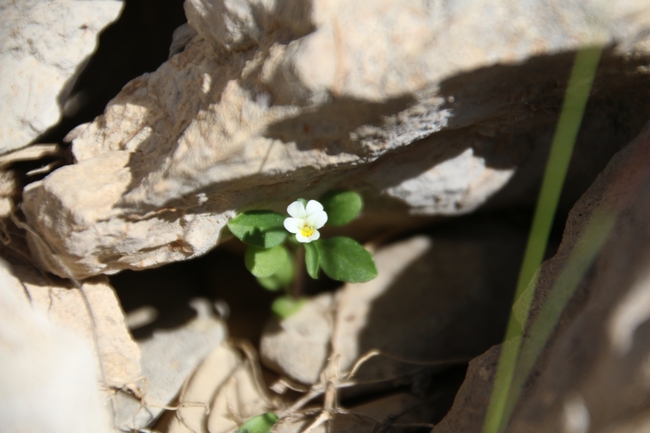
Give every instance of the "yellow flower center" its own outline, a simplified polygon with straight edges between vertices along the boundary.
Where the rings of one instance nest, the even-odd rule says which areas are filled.
[[[314,229],[311,227],[307,225],[304,225],[301,230],[301,234],[305,237],[309,237],[314,233]]]

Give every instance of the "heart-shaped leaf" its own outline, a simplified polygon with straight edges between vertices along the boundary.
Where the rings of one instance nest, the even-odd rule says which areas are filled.
[[[361,211],[363,206],[363,199],[359,194],[353,191],[331,191],[323,195],[320,201],[328,217],[328,224],[335,226],[345,225],[357,217]]]
[[[241,213],[227,223],[229,230],[238,238],[248,245],[264,248],[269,248],[281,244],[286,238],[288,234],[283,225],[285,217],[278,213],[266,210],[254,210]]]
[[[276,291],[283,288],[288,289],[292,283],[295,273],[293,260],[288,259],[282,267],[281,267],[274,273],[267,277],[258,277],[257,280],[260,285],[270,291]]]
[[[289,260],[289,252],[282,246],[279,245],[268,249],[252,246],[248,246],[245,253],[244,259],[247,269],[255,276],[259,278],[268,277],[274,274],[284,266],[287,260]]]
[[[315,244],[318,250],[320,261],[320,265],[325,273],[331,278],[340,281],[355,283],[370,281],[377,276],[377,269],[371,254],[357,242],[347,237],[337,237],[329,239],[315,241]]]

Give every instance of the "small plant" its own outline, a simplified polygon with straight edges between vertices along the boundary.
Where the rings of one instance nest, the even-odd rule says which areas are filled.
[[[271,412],[270,412],[255,416],[251,418],[247,421],[238,429],[236,433],[268,433],[279,419],[277,415]]]
[[[363,206],[362,198],[358,193],[351,191],[331,191],[323,196],[320,201],[299,199],[290,204],[287,209],[289,217],[267,210],[255,210],[243,212],[228,222],[228,227],[233,235],[248,245],[244,257],[246,267],[263,287],[272,291],[284,289],[288,294],[275,300],[272,310],[281,317],[287,317],[299,309],[303,302],[300,296],[304,265],[308,275],[316,280],[321,269],[330,278],[343,282],[358,283],[370,281],[377,276],[377,270],[371,254],[360,244],[348,237],[336,237],[329,239],[320,239],[320,230],[326,223],[335,226],[345,225],[357,217]]]

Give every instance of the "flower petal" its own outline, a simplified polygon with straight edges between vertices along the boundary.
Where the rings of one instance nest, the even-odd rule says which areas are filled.
[[[300,201],[296,201],[292,203],[287,207],[287,211],[291,217],[295,218],[299,218],[304,219],[307,215],[307,211],[306,213],[305,207]]]
[[[302,219],[290,218],[286,218],[283,223],[285,229],[291,233],[298,233],[304,224]]]
[[[324,226],[328,219],[327,213],[323,211],[309,215],[306,219],[307,224],[315,229],[318,229]]]
[[[320,238],[320,234],[318,230],[314,230],[312,234],[309,236],[304,236],[301,231],[297,232],[296,235],[296,239],[298,242],[305,243],[309,243],[313,241],[317,240]]]
[[[324,209],[322,204],[315,200],[311,200],[307,203],[306,208],[306,216],[307,216],[320,212],[322,212]]]
[[[318,230],[314,230],[312,234],[308,238],[309,242],[318,240],[320,238],[320,234]]]

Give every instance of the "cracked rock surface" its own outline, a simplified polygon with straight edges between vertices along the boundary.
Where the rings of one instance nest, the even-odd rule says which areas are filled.
[[[485,204],[501,205],[528,198],[538,182],[575,49],[594,41],[593,14],[610,19],[598,37],[620,47],[607,52],[593,99],[592,120],[585,120],[584,135],[569,176],[578,195],[622,143],[617,135],[636,132],[648,111],[647,104],[634,102],[645,75],[634,68],[647,52],[643,33],[649,26],[649,12],[642,2],[621,2],[609,12],[598,9],[597,4],[550,6],[543,2],[532,8],[516,2],[415,3],[410,6],[387,0],[369,5],[362,1],[300,2],[191,0],[185,3],[186,16],[197,34],[184,49],[154,71],[133,80],[109,103],[103,115],[71,132],[75,162],[26,187],[22,209],[32,230],[28,235],[31,250],[42,267],[59,275],[81,278],[128,269],[143,269],[200,256],[224,240],[225,221],[243,209],[263,206],[279,210],[296,195],[315,196],[332,187],[354,188],[365,194],[368,215],[383,218],[413,214],[440,216],[466,214]],[[613,105],[619,107],[616,123],[606,113]]]
[[[61,103],[69,93],[77,76],[96,47],[99,32],[118,17],[123,6],[122,1],[78,1],[64,0],[50,1],[28,0],[10,1],[0,3],[0,20],[3,24],[0,29],[0,124],[0,155],[26,146],[60,120],[63,110]]]

